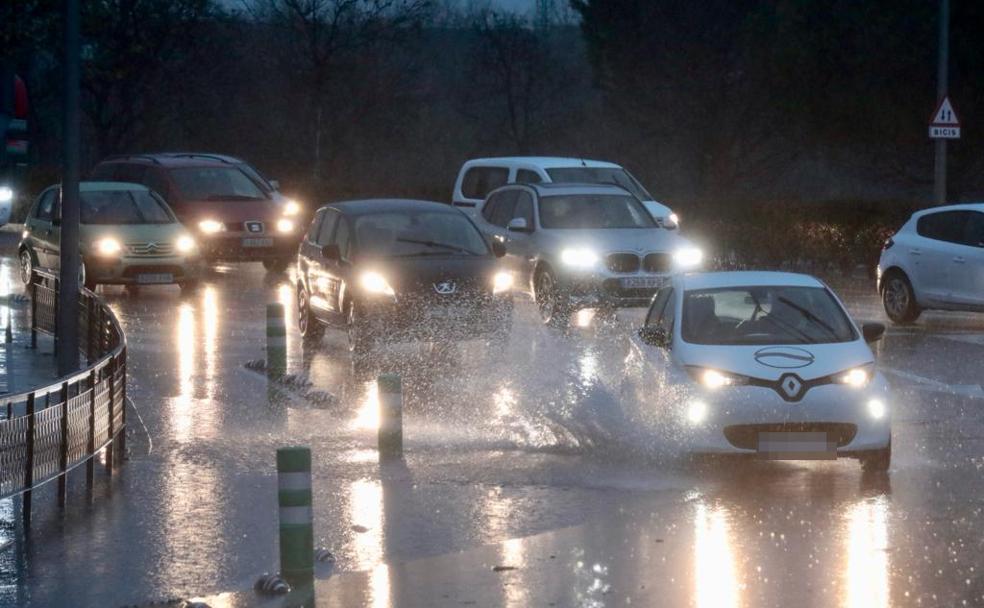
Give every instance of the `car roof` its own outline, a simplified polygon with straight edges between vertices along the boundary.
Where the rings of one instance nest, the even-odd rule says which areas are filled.
[[[957,211],[961,210],[966,211],[975,211],[984,212],[984,202],[971,202],[969,203],[963,203],[940,206],[936,206],[921,210],[913,213],[913,217],[916,218],[921,217],[928,214],[945,211]]]
[[[720,272],[688,273],[680,276],[679,281],[684,292],[690,290],[723,288],[730,287],[763,286],[825,287],[825,285],[818,279],[809,275],[796,273],[765,271],[724,271]]]
[[[149,191],[148,187],[141,184],[123,182],[101,181],[80,181],[79,186],[81,192],[110,191]],[[57,183],[51,187],[58,187]]]
[[[334,202],[327,204],[323,208],[331,207],[350,215],[366,215],[370,214],[412,210],[419,211],[442,211],[452,213],[462,213],[448,204],[438,202],[412,199],[386,198],[377,199],[363,199]]]
[[[148,164],[172,168],[177,167],[199,167],[206,166],[211,167],[243,164],[237,159],[220,155],[188,153],[156,153],[152,154],[126,154],[110,156],[102,160],[99,164],[129,162],[141,164]]]
[[[573,168],[578,167],[601,168],[622,168],[617,164],[605,161],[567,157],[527,156],[518,156],[514,157],[493,157],[474,159],[465,162],[466,166],[481,165],[524,164],[538,167],[543,169],[556,168]]]
[[[536,191],[539,196],[557,196],[587,194],[611,194],[631,196],[631,193],[620,186],[613,184],[583,183],[550,182],[552,183],[523,184],[510,184],[500,188],[505,189],[520,187],[530,188]]]

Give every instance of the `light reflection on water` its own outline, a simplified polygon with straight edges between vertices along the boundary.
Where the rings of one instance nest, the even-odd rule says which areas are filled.
[[[888,537],[887,530],[888,502],[884,495],[873,499],[862,500],[851,507],[847,514],[847,554],[845,575],[847,590],[845,608],[884,608],[890,605]]]
[[[360,570],[370,570],[381,562],[384,554],[383,539],[385,521],[383,507],[383,490],[379,480],[361,479],[351,482],[349,489],[349,518],[352,524],[367,529],[362,532],[356,532],[353,537],[354,566]]]
[[[697,608],[736,608],[741,605],[738,573],[733,553],[730,526],[730,513],[721,505],[710,506],[703,502],[698,502],[695,506],[694,522],[695,530],[694,548],[695,552],[695,594]]]

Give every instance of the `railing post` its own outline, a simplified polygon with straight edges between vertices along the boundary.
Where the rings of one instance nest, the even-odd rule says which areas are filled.
[[[127,391],[126,379],[127,375],[126,350],[125,345],[121,350],[118,356],[118,363],[116,367],[122,370],[121,377],[121,395],[122,395],[120,407],[122,408],[121,415],[121,425],[119,441],[119,452],[121,461],[126,460],[126,441]]]
[[[62,399],[61,406],[61,425],[59,459],[59,468],[60,474],[58,480],[58,503],[60,507],[64,507],[66,501],[67,487],[68,433],[68,415],[69,393],[69,382],[63,382],[61,392]]]
[[[109,368],[108,385],[109,394],[108,395],[108,438],[109,444],[107,447],[105,468],[111,475],[113,471],[113,467],[114,443],[113,445],[114,433],[115,399],[115,358],[110,358],[107,367]]]
[[[89,374],[90,397],[89,402],[88,434],[87,449],[87,453],[88,457],[86,467],[86,473],[87,487],[91,490],[94,479],[94,462],[95,440],[95,418],[97,383],[97,373],[94,368]]]
[[[36,429],[34,413],[35,409],[35,393],[31,392],[27,398],[27,409],[26,414],[28,418],[27,440],[25,466],[24,485],[25,489],[22,500],[23,518],[26,526],[30,524],[32,495],[34,456],[34,450]]]
[[[30,287],[31,297],[31,348],[37,348],[37,293],[36,274],[32,271]]]
[[[59,325],[58,321],[59,315],[59,299],[58,295],[61,287],[57,277],[53,279],[54,288],[53,309],[54,316],[52,324],[53,326],[53,345],[53,353],[57,360],[60,340],[58,339],[59,329]]]
[[[95,358],[94,341],[94,327],[96,326],[94,316],[94,309],[93,304],[94,300],[85,296],[86,325],[85,329],[86,341],[86,353],[87,363],[91,365]]]

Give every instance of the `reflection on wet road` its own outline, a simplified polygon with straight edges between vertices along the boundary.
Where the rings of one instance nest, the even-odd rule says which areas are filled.
[[[329,606],[442,606],[472,602],[480,606],[806,606],[983,605],[984,601],[982,510],[984,450],[983,400],[902,377],[896,379],[894,463],[890,476],[863,477],[856,462],[691,464],[675,455],[658,427],[642,428],[629,417],[620,389],[628,335],[642,313],[620,311],[617,320],[584,312],[566,337],[542,328],[528,302],[518,305],[513,335],[504,350],[473,342],[450,349],[407,344],[384,349],[369,372],[352,369],[342,336],[330,331],[319,349],[305,351],[297,334],[291,278],[265,276],[258,266],[223,267],[196,293],[185,297],[173,288],[148,288],[134,298],[110,287],[103,294],[119,315],[129,338],[132,396],[153,442],[131,416],[131,457],[116,479],[103,478],[91,502],[86,501],[81,481],[73,484],[68,510],[60,514],[43,490],[29,542],[19,535],[13,548],[0,553],[0,605],[46,606],[114,605],[247,589],[255,575],[276,568],[276,487],[273,456],[278,445],[308,444],[314,453],[316,545],[333,549],[340,572],[319,584],[319,599]],[[892,330],[878,349],[883,364],[950,386],[979,384],[984,375],[984,317],[930,315],[912,330]],[[263,355],[265,304],[275,300],[286,305],[289,372],[304,374],[313,385],[271,404],[264,379],[242,365]],[[378,371],[398,371],[405,384],[406,462],[379,464],[375,449],[378,401],[374,377]],[[865,319],[882,316],[865,291],[847,292],[852,312]],[[320,404],[303,397],[309,389],[329,392],[335,399]],[[0,521],[15,517],[11,501],[0,502]]]

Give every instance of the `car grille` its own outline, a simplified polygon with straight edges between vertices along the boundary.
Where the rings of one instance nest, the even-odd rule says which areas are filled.
[[[742,449],[758,449],[758,436],[760,432],[825,432],[829,442],[836,442],[837,447],[842,447],[850,443],[855,437],[857,430],[856,425],[845,423],[773,423],[765,424],[732,425],[724,428],[724,436],[734,447]]]
[[[172,244],[167,242],[149,242],[145,243],[127,243],[127,253],[132,256],[149,257],[160,257],[173,255],[174,248]]]
[[[633,273],[639,271],[640,261],[638,255],[627,253],[614,253],[607,256],[606,261],[606,265],[611,272],[622,273]]]
[[[672,256],[667,253],[650,253],[644,257],[643,266],[644,270],[648,272],[660,273],[669,272],[672,267]]]

